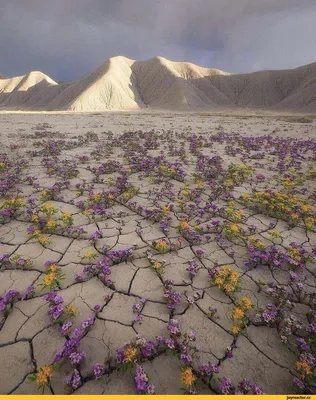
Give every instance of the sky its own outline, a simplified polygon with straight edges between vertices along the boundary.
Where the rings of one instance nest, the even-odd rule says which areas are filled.
[[[144,60],[157,56],[162,56],[175,61],[189,61],[199,65],[231,72],[251,72],[264,69],[280,69],[293,68],[316,61],[316,0],[0,0],[0,75],[10,77],[24,74],[37,69],[58,81],[77,79],[91,72],[112,56],[121,55],[138,60]]]

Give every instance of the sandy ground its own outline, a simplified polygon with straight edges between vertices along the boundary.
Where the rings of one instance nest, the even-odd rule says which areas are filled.
[[[165,351],[168,345],[160,343],[150,356],[137,358],[157,393],[181,393],[181,388],[194,389],[183,381],[183,370],[190,369],[196,378],[200,393],[219,393],[221,377],[229,377],[236,388],[243,378],[249,378],[266,393],[292,393],[298,390],[291,381],[299,374],[295,367],[299,355],[291,337],[282,344],[283,324],[266,324],[258,322],[258,314],[274,301],[268,290],[276,285],[291,292],[292,314],[306,325],[306,315],[316,305],[309,302],[315,292],[315,263],[309,262],[299,279],[307,285],[306,298],[295,297],[289,283],[291,266],[274,269],[272,265],[247,266],[249,242],[228,235],[221,240],[212,221],[220,221],[221,226],[235,222],[227,212],[230,194],[235,197],[235,210],[243,212],[240,224],[246,238],[254,236],[268,248],[275,243],[286,252],[294,241],[310,253],[316,245],[316,233],[300,223],[293,227],[283,220],[245,206],[240,200],[241,194],[270,189],[292,195],[293,188],[282,183],[290,172],[290,181],[299,176],[305,181],[294,189],[298,197],[315,208],[316,179],[306,179],[315,162],[315,150],[305,149],[316,140],[316,124],[291,122],[291,116],[159,113],[149,112],[113,112],[88,114],[0,113],[0,132],[2,171],[1,179],[9,180],[8,169],[19,168],[22,158],[26,161],[14,178],[10,197],[5,192],[0,200],[3,210],[9,197],[23,198],[26,205],[7,215],[0,216],[1,256],[7,255],[0,265],[0,295],[5,305],[0,313],[0,393],[29,394],[38,393],[37,385],[28,379],[42,367],[52,365],[57,352],[75,335],[75,330],[91,316],[94,324],[84,331],[73,353],[85,352],[84,361],[75,363],[64,352],[61,367],[50,380],[45,393],[135,393],[134,366],[130,372],[119,371],[116,350],[128,342],[140,351],[138,335],[156,343],[157,336],[174,340],[176,351]],[[61,317],[72,321],[72,327],[62,336],[61,332],[62,319],[55,321],[45,296],[51,289],[42,286],[50,264],[63,273],[56,285],[57,294],[63,297],[63,306],[75,306],[75,316],[66,316],[65,307]],[[239,291],[225,294],[211,278],[213,268],[227,266],[239,275]],[[248,296],[254,307],[246,312],[242,334],[234,335],[232,331],[234,309],[242,296]],[[232,164],[245,164],[253,169],[253,177],[229,184],[220,177]],[[219,175],[214,178],[208,176],[212,164],[195,179],[202,156],[222,158]],[[306,150],[298,165],[290,149],[287,156],[294,162],[280,173],[278,165],[282,149],[302,148]],[[259,147],[248,148],[240,138],[261,137],[271,135],[272,145],[263,138]],[[179,223],[185,220],[199,235],[197,241],[189,238],[185,228],[179,234]],[[66,212],[72,218],[72,226],[84,228],[81,234],[66,229],[61,221]],[[218,366],[220,372],[203,377],[200,365],[208,363]],[[199,349],[199,358],[185,364],[181,363],[180,354],[193,354],[195,343]],[[99,208],[97,193],[108,199],[101,215],[93,216],[93,207]],[[110,274],[104,274],[94,266],[107,255]],[[178,293],[180,300],[168,309],[168,289]],[[114,251],[129,249],[132,254],[127,261],[116,258]],[[196,332],[196,340],[184,345],[184,333]],[[94,380],[93,365],[101,363],[102,377]],[[194,134],[201,142],[198,155],[191,148]],[[164,254],[160,254],[156,245],[160,239],[169,246]],[[151,157],[157,157],[148,167],[135,167]],[[117,179],[122,173],[129,178],[127,188]],[[14,301],[5,296],[11,289],[19,292]],[[190,275],[188,267],[192,261],[198,266],[196,272]],[[160,221],[147,210],[159,209]],[[57,225],[49,230],[45,224],[49,219]],[[47,238],[40,243],[34,229]],[[177,326],[182,334],[173,334],[171,324]],[[54,215],[44,208],[48,204],[54,207]],[[92,241],[90,236],[99,231],[101,236]],[[205,206],[216,203],[214,213]],[[277,239],[271,236],[272,229],[279,232]],[[53,197],[51,187],[60,185]],[[151,260],[165,267],[160,270]],[[169,225],[164,231],[161,220]],[[105,163],[112,159],[112,169]],[[168,280],[173,280],[172,290],[168,285]],[[207,211],[199,215],[199,207]],[[33,285],[29,295],[24,292]],[[21,260],[29,260],[23,267]]]
[[[310,123],[303,124],[290,121],[306,114],[274,113],[262,110],[257,111],[240,109],[228,112],[224,111],[220,113],[204,112],[188,113],[144,111],[124,111],[96,113],[43,112],[10,112],[0,109],[0,117],[2,132],[1,140],[5,140],[4,130],[10,130],[10,134],[19,133],[31,128],[35,131],[38,124],[47,123],[62,133],[83,134],[90,130],[96,133],[108,132],[121,133],[131,130],[176,130],[197,133],[206,132],[210,129],[222,129],[228,133],[234,132],[247,135],[255,135],[275,134],[282,136],[297,137],[297,135],[308,137],[315,137],[316,118]]]

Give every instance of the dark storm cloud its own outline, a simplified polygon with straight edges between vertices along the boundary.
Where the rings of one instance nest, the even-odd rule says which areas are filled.
[[[0,73],[9,76],[23,74],[31,70],[40,70],[58,80],[75,79],[91,71],[111,56],[122,55],[135,59],[146,59],[158,55],[164,56],[173,60],[184,60],[207,66],[234,72],[243,72],[271,68],[290,68],[316,61],[316,1],[312,0],[52,0],[0,0]]]

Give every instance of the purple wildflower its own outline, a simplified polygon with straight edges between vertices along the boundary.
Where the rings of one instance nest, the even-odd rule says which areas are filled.
[[[222,394],[231,394],[232,387],[232,383],[229,377],[224,377],[220,379],[220,390]]]
[[[294,377],[293,380],[293,384],[299,388],[302,389],[306,388],[305,387],[304,382],[300,379],[296,377]]]
[[[82,328],[85,329],[93,325],[94,325],[95,321],[95,316],[91,316],[87,318],[88,319],[84,321],[81,325]]]
[[[96,363],[93,367],[92,369],[95,379],[100,379],[104,373],[105,370],[102,364],[98,363]]]
[[[78,370],[76,368],[71,376],[67,376],[66,379],[67,385],[71,386],[71,388],[75,390],[80,387],[82,383],[80,374]]]
[[[136,388],[137,393],[146,394],[153,394],[154,392],[154,386],[148,384],[148,378],[146,374],[141,366],[137,366],[136,369],[136,373],[134,378],[135,382]]]
[[[148,341],[141,349],[141,353],[144,358],[148,358],[153,356],[156,352],[156,344],[154,342],[150,341]]]
[[[31,286],[28,286],[23,296],[22,295],[22,300],[27,300],[33,297],[35,292],[35,287],[33,285],[29,285]]]
[[[84,352],[78,353],[80,352],[74,352],[69,355],[69,358],[71,362],[71,364],[76,365],[78,365],[83,362],[86,356],[86,353]]]

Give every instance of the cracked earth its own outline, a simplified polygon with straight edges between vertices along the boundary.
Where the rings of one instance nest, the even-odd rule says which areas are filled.
[[[316,331],[316,126],[277,116],[237,116],[134,113],[77,114],[0,114],[0,223],[0,394],[66,393],[87,394],[142,393],[257,393],[313,393],[316,389],[315,335]]]

